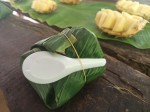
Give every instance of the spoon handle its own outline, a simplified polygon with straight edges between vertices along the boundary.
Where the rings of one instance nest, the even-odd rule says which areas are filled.
[[[83,59],[80,59],[79,61],[79,59],[73,59],[73,64],[72,64],[74,69],[77,69],[75,71],[81,70],[84,69],[88,69],[97,67],[101,67],[105,65],[106,63],[106,59],[102,58],[100,58],[94,59],[96,58],[92,59],[93,58],[89,59],[90,58],[86,59],[87,58]],[[80,60],[81,60],[81,62],[80,64]],[[83,65],[83,69],[82,67]],[[82,63],[82,66],[81,64]]]

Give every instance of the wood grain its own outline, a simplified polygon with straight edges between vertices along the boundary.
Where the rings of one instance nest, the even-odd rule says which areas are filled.
[[[121,61],[138,70],[143,73],[144,73],[149,76],[150,76],[150,49],[143,49],[145,50],[138,49],[130,45],[122,43],[121,42],[101,40],[100,43],[105,53],[106,53],[116,58]]]
[[[147,76],[137,71],[123,63],[107,55],[106,58],[107,58],[107,62],[110,62],[107,65],[107,70],[105,74],[101,77],[87,85],[75,98],[59,110],[61,112],[65,111],[66,112],[149,112],[150,110],[150,104],[142,101],[140,100],[150,101],[150,96],[149,98],[150,91],[148,88],[150,87],[150,78]],[[114,65],[118,68],[114,70]],[[134,93],[138,97],[133,96]],[[122,69],[122,67],[124,68],[125,67],[127,69]],[[142,84],[146,82],[148,84]],[[145,86],[147,89],[145,90],[144,91]]]

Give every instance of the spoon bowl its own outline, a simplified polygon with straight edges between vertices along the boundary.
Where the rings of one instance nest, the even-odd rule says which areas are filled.
[[[103,66],[106,64],[106,60],[103,58],[92,59],[92,58],[76,59],[67,57],[56,53],[52,53],[47,51],[39,51],[41,52],[37,52],[30,55],[25,59],[22,66],[22,70],[25,77],[29,80],[35,83],[44,84],[51,83],[59,80],[74,72],[79,71],[83,69],[87,69],[92,68]],[[81,64],[82,62],[82,66]]]

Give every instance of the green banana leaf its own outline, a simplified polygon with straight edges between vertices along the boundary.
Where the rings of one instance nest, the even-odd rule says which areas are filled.
[[[76,55],[74,50],[66,38],[63,34],[68,35],[66,36],[70,39],[78,53],[81,59],[82,58],[101,58],[105,57],[99,45],[99,43],[96,36],[90,31],[84,28],[73,28],[71,29],[65,29],[62,35],[62,33],[52,36],[46,39],[40,41],[34,45],[32,46],[31,50],[22,55],[21,59],[21,63],[23,63],[24,59],[32,53],[45,50],[51,52],[55,52],[60,53],[72,58],[77,58],[77,55]],[[105,71],[105,67],[96,67],[98,68],[94,68],[85,70],[85,75],[83,72],[83,70],[73,73],[66,77],[60,80],[53,83],[47,84],[38,84],[31,82],[30,82],[32,86],[43,100],[47,107],[51,109],[54,109],[61,106],[73,97],[76,93],[80,91],[83,86],[87,83],[95,79],[99,76]],[[85,81],[85,76],[86,74],[86,79]]]
[[[85,3],[83,2],[77,5],[71,5],[63,4],[58,1],[58,6],[57,10],[52,13],[48,14],[41,14],[36,12],[31,9],[32,0],[21,0],[21,2],[13,2],[11,3],[14,8],[19,9],[24,13],[28,13],[33,19],[36,19],[42,22],[47,22],[48,25],[54,25],[61,28],[72,27],[83,27],[87,28],[92,31],[96,34],[98,38],[102,39],[119,41],[124,43],[129,44],[137,48],[142,49],[146,49],[150,48],[150,28],[150,24],[146,24],[148,25],[141,31],[135,35],[130,38],[121,38],[108,35],[105,33],[104,33],[97,28],[95,24],[95,16],[97,12],[103,8],[115,9],[116,10],[115,6],[116,5],[108,2],[95,2]]]
[[[0,1],[0,20],[6,17],[12,13],[12,10],[8,8],[5,4]]]

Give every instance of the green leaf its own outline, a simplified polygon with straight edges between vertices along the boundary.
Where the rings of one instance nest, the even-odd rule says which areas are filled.
[[[66,37],[64,34],[71,40],[80,58],[101,58],[105,57],[99,45],[99,43],[95,35],[90,31],[84,28],[74,28],[70,29],[67,29],[63,31],[64,32],[50,37],[46,39],[42,40],[34,45],[33,46],[30,51],[26,52],[21,58],[21,63],[23,63],[24,59],[31,54],[39,51],[46,50],[50,52],[58,52],[58,49],[60,50],[59,52],[61,53],[64,52],[64,54],[69,57],[73,58],[77,58],[77,56],[74,50],[71,45],[71,43],[69,47],[68,45],[68,41]],[[80,91],[85,84],[95,79],[99,76],[105,71],[105,67],[96,67],[98,68],[94,68],[85,70],[86,77],[85,81],[85,76],[83,72],[83,70],[73,73],[66,77],[56,82],[49,84],[38,84],[31,82],[30,82],[32,86],[43,100],[47,106],[51,109],[53,109],[61,106],[69,100],[78,92]],[[61,46],[65,47],[65,53],[63,49],[59,49]],[[76,38],[76,41],[74,41],[74,38]],[[63,40],[64,42],[61,41]]]
[[[150,48],[150,32],[149,34],[150,28],[150,24],[146,24],[148,25],[141,31],[135,35],[130,38],[119,38],[112,36],[106,34],[101,31],[96,27],[95,20],[94,21],[96,13],[103,8],[115,9],[116,11],[115,5],[107,2],[97,2],[85,3],[83,2],[77,5],[69,5],[58,2],[58,8],[53,13],[47,14],[41,14],[36,12],[31,9],[32,0],[22,0],[22,2],[14,3],[12,3],[12,7],[13,6],[16,8],[21,10],[22,12],[27,13],[34,19],[36,19],[42,22],[47,22],[48,25],[54,25],[61,28],[72,27],[83,27],[87,28],[92,31],[97,35],[97,37],[101,39],[112,40],[123,42],[131,45],[137,48],[142,49],[146,49]]]
[[[0,2],[0,20],[6,17],[12,13],[12,10],[8,8],[8,7],[3,4],[5,3]]]

